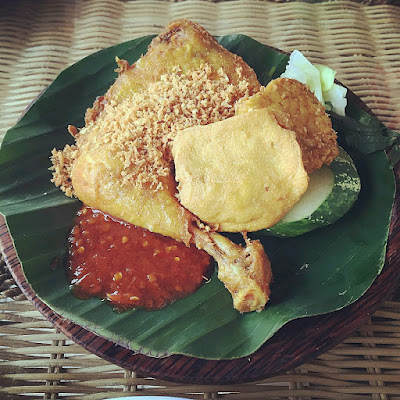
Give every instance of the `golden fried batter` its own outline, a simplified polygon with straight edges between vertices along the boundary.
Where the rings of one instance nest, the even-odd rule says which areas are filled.
[[[308,187],[308,176],[303,166],[301,150],[294,132],[281,128],[271,111],[264,108],[235,116],[226,120],[203,126],[192,127],[179,132],[173,142],[172,152],[174,158],[176,179],[179,183],[178,189],[180,202],[203,221],[218,226],[218,230],[226,232],[255,231],[269,227],[278,222],[301,197]]]
[[[237,104],[236,113],[239,114],[262,108],[267,108],[273,112],[278,122],[283,128],[294,131],[298,141],[302,150],[303,161],[305,169],[309,174],[318,169],[324,164],[330,164],[338,155],[338,148],[336,140],[336,135],[332,127],[331,120],[325,112],[324,108],[315,96],[305,85],[295,80],[286,78],[279,78],[272,81],[259,92],[249,99]]]
[[[261,87],[253,70],[241,57],[226,50],[200,25],[187,19],[171,22],[166,28],[165,32],[154,38],[149,47],[147,53],[131,66],[124,62],[119,62],[120,75],[104,96],[99,97],[92,108],[88,109],[85,118],[86,123],[94,120],[103,108],[104,104],[112,100],[119,102],[124,98],[135,93],[140,93],[147,88],[149,84],[159,81],[162,75],[171,73],[178,65],[184,75],[206,63],[214,68],[214,78],[219,79],[218,72],[219,68],[223,68],[224,72],[229,78],[229,83],[236,86],[243,80],[250,81],[249,95],[256,93]]]

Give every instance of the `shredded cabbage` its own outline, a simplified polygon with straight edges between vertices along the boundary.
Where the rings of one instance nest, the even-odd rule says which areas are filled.
[[[333,111],[342,116],[345,116],[345,108],[347,104],[346,93],[347,93],[347,89],[333,82],[337,72],[326,66],[317,64],[313,65],[300,51],[294,50],[291,55],[285,72],[280,76],[297,80],[308,86],[318,99],[328,110]]]
[[[322,90],[324,92],[331,90],[334,84],[335,74],[336,76],[336,71],[324,65],[317,64],[313,64],[319,72]]]
[[[329,110],[335,112],[341,116],[345,116],[345,108],[347,104],[346,94],[348,89],[335,83],[330,90],[323,92],[324,100],[326,105],[330,105]]]

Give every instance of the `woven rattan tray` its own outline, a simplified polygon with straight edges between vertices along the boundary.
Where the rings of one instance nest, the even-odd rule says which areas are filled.
[[[353,1],[319,2],[315,4],[300,2],[229,1],[225,2],[193,1],[123,1],[113,0],[91,1],[26,1],[0,2],[0,137],[15,123],[20,114],[29,104],[55,77],[66,66],[99,49],[149,33],[158,33],[168,21],[182,17],[191,18],[201,23],[213,34],[244,33],[264,43],[289,51],[299,48],[313,61],[327,64],[338,70],[338,79],[351,88],[390,128],[400,130],[400,4],[382,1],[357,3]],[[22,295],[1,262],[0,267],[0,286],[2,301],[0,305],[0,399],[15,399],[26,393],[25,398],[44,398],[99,399],[132,395],[173,395],[193,398],[262,399],[400,399],[400,301],[386,302],[367,324],[336,348],[294,371],[258,383],[226,386],[206,386],[180,385],[138,376],[113,365],[87,352],[57,332]]]

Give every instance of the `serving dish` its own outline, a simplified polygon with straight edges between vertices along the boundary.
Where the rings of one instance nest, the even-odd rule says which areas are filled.
[[[232,338],[218,333],[212,339],[200,341],[188,351],[183,347],[169,351],[169,347],[132,345],[125,337],[111,334],[102,315],[103,310],[96,300],[73,302],[65,301],[69,294],[62,279],[62,267],[55,262],[63,256],[59,248],[51,250],[51,246],[65,239],[65,220],[71,223],[78,204],[62,197],[57,197],[59,212],[51,212],[54,197],[61,195],[52,188],[42,190],[44,186],[35,186],[35,190],[23,193],[22,203],[33,204],[34,208],[18,208],[21,204],[21,194],[11,182],[6,182],[7,199],[6,214],[16,248],[24,264],[23,272],[4,224],[2,242],[9,266],[28,298],[67,335],[90,350],[127,368],[161,378],[202,383],[218,382],[222,383],[252,380],[281,372],[332,346],[351,332],[392,290],[396,281],[391,265],[398,255],[395,243],[397,212],[394,208],[386,267],[358,304],[341,309],[365,293],[383,265],[385,242],[393,196],[393,192],[384,190],[394,183],[385,155],[380,152],[357,160],[364,170],[364,193],[355,211],[339,223],[344,224],[356,221],[361,207],[364,211],[372,205],[377,206],[371,218],[351,232],[349,246],[346,250],[347,261],[362,268],[364,262],[369,267],[359,271],[353,276],[343,275],[350,279],[348,288],[334,282],[335,301],[323,299],[322,292],[329,292],[329,287],[318,288],[318,283],[332,281],[332,273],[322,280],[313,280],[313,263],[305,259],[293,269],[288,268],[278,271],[276,281],[279,285],[272,307],[280,304],[292,287],[284,284],[291,273],[296,273],[296,277],[307,276],[305,290],[314,289],[306,296],[322,296],[310,310],[300,304],[301,313],[292,313],[289,319],[340,309],[335,313],[291,322],[272,336],[286,321],[275,319],[274,324],[258,344],[252,342],[250,333],[238,331],[247,327],[252,331],[264,322],[255,314],[247,320],[258,318],[255,325],[245,323],[231,326],[241,346],[225,346]],[[22,120],[10,132],[6,138],[7,154],[2,150],[3,163],[21,174],[21,180],[15,184],[29,188],[36,179],[43,180],[47,173],[46,162],[42,154],[29,160],[29,168],[37,173],[29,174],[25,183],[21,169],[28,168],[25,164],[11,166],[7,164],[16,153],[30,149],[44,140],[47,122],[59,133],[68,122],[83,126],[75,115],[84,115],[71,100],[70,108],[53,109],[46,121],[37,117],[63,90],[64,100],[72,99],[78,91],[84,95],[88,106],[94,97],[107,89],[107,85],[97,85],[94,90],[90,83],[110,73],[107,69],[109,62],[101,63],[103,59],[113,59],[113,54],[132,62],[146,49],[151,36],[108,49],[83,61],[79,68],[96,66],[97,70],[86,74],[87,81],[73,81],[77,66],[66,70],[56,85],[51,85],[40,101],[36,102]],[[270,49],[267,53],[260,50],[267,48],[248,38],[235,35],[221,38],[221,42],[231,50],[243,56],[255,70],[262,83],[280,74],[288,56]],[[298,240],[297,247],[308,247],[315,257],[313,247],[319,245],[317,237],[326,235],[333,240],[337,237],[336,228],[324,230],[324,235],[308,235]],[[216,295],[226,303],[230,301],[218,288],[213,287],[215,281],[203,289],[203,296]],[[65,142],[65,135],[51,135],[51,146],[59,146]],[[380,232],[376,241],[362,235],[366,227]],[[222,316],[233,315],[222,308],[214,310],[213,319],[219,322]],[[349,103],[355,106],[353,112],[357,114],[363,104],[350,93]],[[31,265],[44,264],[47,260],[46,269],[51,263],[56,271],[36,270]],[[129,323],[124,316],[115,315],[112,324],[119,328],[118,321],[125,320],[125,327]],[[191,334],[197,333],[196,308],[191,315],[195,320]],[[175,355],[159,358],[173,352],[190,354],[198,357]],[[280,239],[268,239],[270,249],[274,248]],[[145,315],[154,325],[157,314]],[[173,330],[157,337],[173,338]],[[49,240],[46,222],[52,226],[52,234]],[[376,284],[384,286],[385,290],[373,291]],[[285,247],[297,242],[287,242],[279,251],[284,252]],[[241,318],[235,314],[226,324]],[[338,249],[332,246],[330,255],[336,254]],[[67,319],[80,322],[87,330]],[[259,350],[255,351],[264,340],[269,339]],[[182,301],[183,307],[191,307],[190,303]],[[330,263],[328,255],[324,260],[325,265]],[[356,307],[347,315],[348,307]],[[54,314],[56,310],[61,310],[61,316]],[[214,344],[214,350],[205,347]],[[353,248],[358,250],[354,259]],[[343,276],[336,275],[339,283]],[[78,319],[74,317],[79,307]],[[7,180],[5,168],[3,178]],[[382,191],[384,196],[376,197]],[[53,279],[54,272],[59,278]],[[50,307],[44,306],[43,299]],[[145,354],[135,354],[138,350]],[[253,45],[252,52],[247,51]],[[112,340],[103,339],[102,335]]]

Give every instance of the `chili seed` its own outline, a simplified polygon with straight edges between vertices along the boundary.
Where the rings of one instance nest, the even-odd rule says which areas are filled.
[[[77,251],[77,252],[81,254],[81,252],[82,254],[85,250],[84,246],[80,246]]]
[[[127,243],[129,239],[127,236],[123,236],[122,239],[122,243]]]
[[[117,282],[117,281],[121,280],[123,276],[121,272],[116,272],[118,273],[114,274],[113,280]]]

